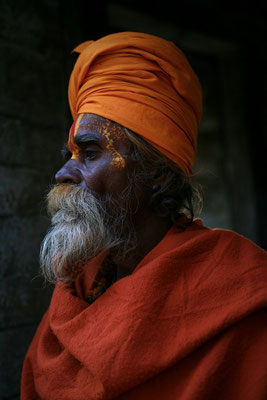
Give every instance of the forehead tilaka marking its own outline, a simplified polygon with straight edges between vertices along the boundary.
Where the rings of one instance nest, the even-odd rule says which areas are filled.
[[[77,150],[77,147],[74,142],[74,137],[76,136],[80,123],[81,120],[83,116],[83,114],[79,114],[75,120],[74,121],[72,125],[70,130],[68,144],[70,151],[75,152],[73,151]]]
[[[78,148],[78,142],[86,142],[86,137],[81,136],[81,140],[77,136],[77,144],[75,139],[79,128],[88,127],[92,131],[98,132],[105,138],[106,142],[106,149],[112,154],[112,158],[109,164],[118,168],[125,168],[125,161],[121,154],[115,149],[114,145],[116,141],[124,137],[122,130],[117,124],[113,123],[109,120],[98,116],[87,118],[86,114],[80,114],[76,119],[72,125],[70,131],[68,145],[70,150],[73,154],[72,157],[73,159],[77,158]]]

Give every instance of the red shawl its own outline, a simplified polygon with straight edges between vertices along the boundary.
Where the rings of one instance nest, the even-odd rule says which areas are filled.
[[[56,285],[50,306],[37,331],[25,359],[22,376],[21,400],[41,399],[88,400],[126,399],[203,400],[263,400],[267,399],[267,283],[266,252],[248,240],[231,231],[206,229],[198,220],[183,232],[174,226],[162,240],[141,262],[132,274],[116,282],[90,306],[83,297],[93,284],[96,265],[88,265],[76,283],[76,288],[63,284]]]

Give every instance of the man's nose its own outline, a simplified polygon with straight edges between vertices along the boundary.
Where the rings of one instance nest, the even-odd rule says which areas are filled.
[[[55,178],[57,183],[70,183],[77,184],[81,183],[82,178],[79,170],[75,164],[76,164],[75,160],[70,160],[56,173]]]

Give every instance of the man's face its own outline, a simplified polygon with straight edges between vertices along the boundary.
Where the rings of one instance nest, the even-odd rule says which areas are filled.
[[[109,251],[116,257],[125,258],[126,254],[136,246],[136,233],[140,222],[149,209],[149,197],[146,185],[135,185],[135,170],[137,166],[131,155],[131,147],[122,127],[104,118],[91,114],[83,114],[78,117],[70,132],[68,145],[65,150],[66,162],[56,175],[57,186],[53,187],[48,196],[48,209],[52,217],[52,227],[44,239],[40,253],[41,265],[44,275],[50,280],[72,281],[80,271],[81,267],[97,255],[105,251]]]
[[[57,172],[56,177],[57,183],[73,183],[85,189],[89,189],[93,193],[100,199],[108,195],[119,200],[121,194],[127,186],[128,177],[133,167],[133,163],[130,158],[130,144],[126,137],[122,127],[102,117],[92,114],[80,114],[71,130],[66,155],[68,159],[62,168]]]

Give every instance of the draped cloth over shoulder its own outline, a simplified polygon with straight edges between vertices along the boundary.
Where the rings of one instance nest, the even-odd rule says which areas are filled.
[[[130,129],[141,136],[182,168],[186,175],[191,175],[196,153],[198,124],[201,118],[202,108],[201,87],[198,79],[182,51],[171,42],[152,35],[134,32],[122,32],[106,36],[96,41],[89,41],[81,44],[74,51],[80,53],[73,70],[69,84],[69,103],[74,120],[80,113],[94,113],[112,120]]]
[[[44,316],[25,359],[22,377],[21,400],[49,399],[80,400],[107,400],[111,399],[130,400],[197,400],[267,400],[267,292],[266,253],[250,241],[229,231],[206,229],[197,221],[183,232],[173,227],[158,245],[147,254],[132,274],[116,282],[92,304],[88,305],[85,299],[97,272],[97,262],[87,266],[76,282],[75,288],[69,285],[58,284],[55,289],[48,312]]]

